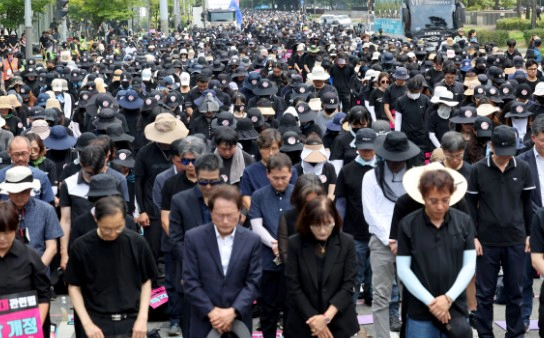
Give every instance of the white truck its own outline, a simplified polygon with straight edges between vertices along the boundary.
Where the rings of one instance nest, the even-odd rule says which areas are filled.
[[[238,27],[237,20],[237,12],[239,9],[234,0],[203,0],[205,3],[203,7],[193,7],[193,23],[198,27],[216,27],[221,25],[225,27],[233,25]]]

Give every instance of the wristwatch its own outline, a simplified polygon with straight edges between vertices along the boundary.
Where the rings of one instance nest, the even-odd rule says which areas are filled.
[[[331,318],[329,317],[324,313],[323,315],[325,320],[325,323],[328,324],[331,322]]]

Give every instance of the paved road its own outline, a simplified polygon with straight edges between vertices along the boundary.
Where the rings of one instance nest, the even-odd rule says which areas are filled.
[[[73,310],[71,308],[69,297],[65,296],[64,297],[66,304],[63,304],[63,297],[62,295],[58,295],[56,300],[52,302],[51,313],[53,323],[58,324],[62,322],[62,308],[64,308],[69,315],[73,314]],[[533,310],[531,318],[535,320],[538,318],[538,298],[541,282],[542,281],[536,279],[533,287],[535,291],[535,297],[533,301]],[[167,337],[168,322],[149,322],[149,329],[157,328],[161,330],[160,332],[162,337]],[[501,305],[495,305],[494,310],[494,316],[495,320],[504,320],[505,316],[505,306]],[[371,307],[361,304],[357,306],[358,315],[372,315]],[[495,324],[494,327],[494,333],[496,337],[504,337],[505,331]],[[373,326],[371,325],[360,326],[365,329],[371,337],[373,333]],[[531,331],[525,336],[528,338],[538,338],[538,331]],[[57,338],[71,338],[69,334],[60,332]],[[397,338],[398,334],[392,333],[391,338]],[[254,328],[257,322],[255,319],[254,324]],[[474,337],[477,337],[476,332]]]

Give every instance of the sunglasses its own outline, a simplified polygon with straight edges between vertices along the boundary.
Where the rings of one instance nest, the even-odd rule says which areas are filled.
[[[379,82],[382,84],[388,84],[391,82],[387,80],[383,80]]]
[[[219,179],[213,180],[207,180],[201,179],[203,180],[198,180],[198,184],[202,186],[206,186],[209,185],[214,186],[223,183],[223,181]]]
[[[190,163],[194,165],[194,164],[196,160],[197,159],[182,158],[181,161],[182,164],[185,165],[189,165]]]

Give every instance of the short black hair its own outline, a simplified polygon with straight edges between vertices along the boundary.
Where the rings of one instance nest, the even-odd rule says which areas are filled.
[[[292,162],[289,156],[283,153],[279,153],[270,157],[267,163],[267,172],[270,172],[275,169],[279,169],[288,168],[290,171],[292,167]]]
[[[97,173],[104,167],[106,159],[106,155],[102,147],[95,145],[89,145],[83,149],[79,152],[79,156],[81,167],[85,167],[89,166],[93,168],[94,173]]]
[[[236,145],[238,141],[238,137],[237,132],[233,129],[229,127],[225,126],[219,126],[214,132],[214,141],[216,145],[217,146],[218,146],[222,143],[226,144],[228,146],[232,146]]]
[[[214,171],[222,169],[223,165],[222,160],[219,155],[212,153],[204,153],[197,158],[194,165],[195,165],[196,174],[198,175],[200,171],[204,170],[207,171]]]

